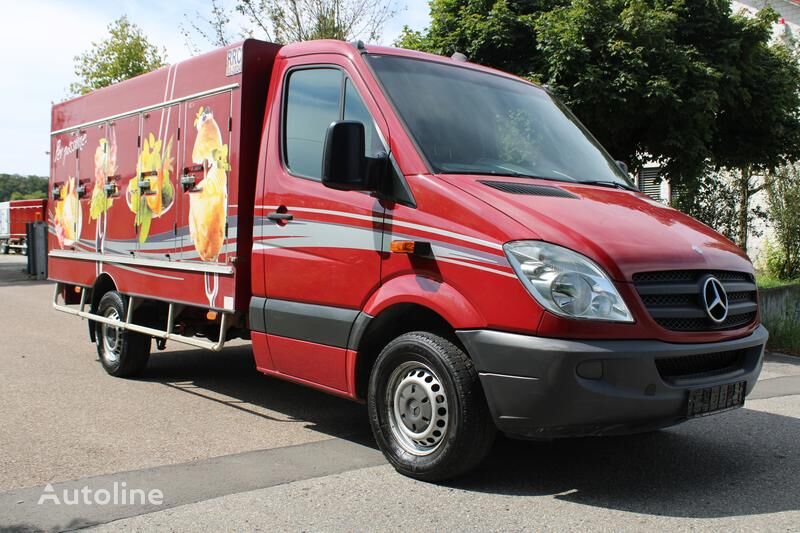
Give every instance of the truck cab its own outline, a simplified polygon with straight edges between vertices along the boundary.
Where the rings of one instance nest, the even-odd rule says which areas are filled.
[[[169,186],[186,193],[178,201],[173,235],[185,235],[165,253],[145,237],[131,254],[114,254],[113,223],[98,217],[94,251],[59,248],[51,258],[55,308],[87,319],[102,362],[110,374],[126,377],[144,370],[153,338],[160,348],[168,339],[218,349],[232,336],[250,337],[258,371],[367,403],[375,439],[389,461],[402,473],[428,481],[449,478],[473,468],[488,454],[497,430],[515,437],[541,439],[649,431],[742,406],[759,375],[767,333],[760,321],[753,267],[745,254],[731,242],[695,220],[638,192],[626,171],[547,88],[465,61],[403,50],[334,41],[313,41],[282,46],[246,41],[198,59],[174,73],[148,74],[157,86],[178,76],[209,76],[209,68],[234,72],[238,81],[214,103],[189,108],[193,93],[149,103],[151,116],[175,108],[181,166],[161,155],[154,171],[142,168],[143,146],[137,146],[136,190],[121,197],[147,204],[157,225],[152,201],[154,176],[163,203]],[[212,216],[223,185],[226,193],[219,206],[224,231],[205,220]],[[117,163],[101,173],[113,196]],[[81,124],[60,124],[56,135],[80,130]],[[163,150],[167,143],[154,137],[145,147]],[[142,284],[131,278],[131,267],[145,273]],[[226,136],[219,108],[230,117]],[[99,112],[83,128],[106,120]],[[170,225],[162,225],[159,241],[169,235]]]

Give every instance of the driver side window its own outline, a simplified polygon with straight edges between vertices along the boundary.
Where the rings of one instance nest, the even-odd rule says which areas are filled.
[[[371,157],[385,149],[376,129],[372,118],[369,112],[350,79],[346,77],[345,84],[345,89],[343,119],[358,121],[365,125],[365,155]]]
[[[285,163],[289,171],[295,175],[316,180],[321,180],[322,157],[327,127],[336,120],[355,120],[365,125],[365,155],[370,156],[385,150],[372,118],[352,82],[340,69],[332,68],[311,68],[293,71],[289,76],[285,99],[283,144]]]

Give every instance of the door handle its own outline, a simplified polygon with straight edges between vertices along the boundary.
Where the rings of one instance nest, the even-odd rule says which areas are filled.
[[[287,222],[293,220],[293,215],[289,213],[281,212],[272,212],[267,215],[267,218],[274,221],[283,222]]]

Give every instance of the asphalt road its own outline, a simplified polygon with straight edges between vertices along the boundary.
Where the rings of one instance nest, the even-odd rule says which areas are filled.
[[[112,530],[311,530],[534,529],[647,530],[800,530],[800,360],[772,355],[745,408],[643,436],[534,443],[499,439],[488,462],[469,476],[444,485],[416,482],[396,474],[375,450],[363,406],[260,375],[245,343],[216,354],[174,346],[154,355],[142,380],[117,380],[105,375],[87,338],[85,322],[51,310],[52,284],[29,281],[20,271],[23,258],[0,256],[0,327],[0,516],[0,530],[60,530],[90,527]],[[163,492],[161,503],[102,505],[38,503],[43,494],[69,495],[76,490],[110,490],[114,484]]]

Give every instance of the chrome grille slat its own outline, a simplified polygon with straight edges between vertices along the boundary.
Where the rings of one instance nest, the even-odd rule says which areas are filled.
[[[745,272],[706,270],[680,270],[636,273],[633,277],[634,285],[644,304],[655,321],[664,328],[675,331],[709,331],[731,329],[742,327],[753,322],[758,314],[757,289],[753,276]],[[702,283],[710,275],[716,277],[722,284],[728,296],[729,309],[727,318],[721,323],[716,323],[708,317],[701,297]]]

